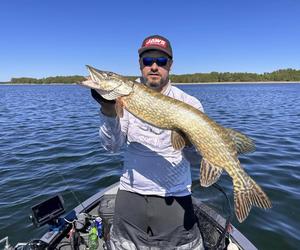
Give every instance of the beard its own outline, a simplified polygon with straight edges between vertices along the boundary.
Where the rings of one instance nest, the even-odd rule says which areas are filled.
[[[148,78],[143,77],[143,83],[150,88],[154,90],[161,90],[169,81],[169,79],[164,79],[160,77],[160,79],[155,80]]]

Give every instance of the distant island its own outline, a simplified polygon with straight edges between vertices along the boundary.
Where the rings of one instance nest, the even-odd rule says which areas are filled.
[[[279,69],[281,70],[274,71],[270,73],[256,74],[258,73],[239,73],[221,72],[201,73],[174,75],[176,74],[169,75],[173,83],[211,83],[234,82],[296,82],[300,82],[300,70],[290,69]],[[76,75],[72,76],[60,76],[41,78],[40,79],[25,77],[15,78],[11,78],[10,84],[48,84],[57,83],[70,84],[82,81],[86,79],[84,76]],[[125,77],[131,80],[135,80],[139,76],[127,76]]]

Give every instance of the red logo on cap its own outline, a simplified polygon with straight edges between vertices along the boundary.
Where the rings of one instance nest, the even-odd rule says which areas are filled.
[[[146,47],[153,46],[157,46],[165,48],[167,47],[167,43],[166,41],[159,38],[151,38],[147,40],[146,41],[144,45]]]

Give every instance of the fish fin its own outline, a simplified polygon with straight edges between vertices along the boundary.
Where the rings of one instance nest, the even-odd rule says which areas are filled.
[[[124,107],[123,103],[120,98],[117,98],[116,101],[115,107],[117,116],[120,118],[122,118],[124,114]]]
[[[185,145],[185,140],[183,136],[180,132],[173,130],[172,129],[171,136],[171,143],[173,147],[175,150],[179,150],[183,149],[183,148]]]
[[[234,195],[235,213],[237,218],[240,223],[244,221],[248,215],[253,205],[257,207],[264,208],[264,209],[271,208],[272,206],[271,202],[265,193],[260,187],[251,177],[247,176],[248,180],[247,179],[248,187],[242,184],[237,181],[233,181],[234,187]]]
[[[255,145],[253,140],[247,136],[237,131],[230,128],[226,128],[227,131],[232,140],[234,141],[237,152],[239,154],[247,153],[252,152],[255,150]]]
[[[200,180],[201,186],[206,187],[207,187],[213,184],[218,180],[222,173],[222,168],[215,166],[203,158],[201,162],[200,173]]]

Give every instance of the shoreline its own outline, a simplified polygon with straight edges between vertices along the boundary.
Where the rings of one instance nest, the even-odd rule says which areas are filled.
[[[172,84],[177,85],[203,85],[212,84],[214,85],[229,84],[227,85],[232,84],[289,84],[300,83],[300,81],[262,81],[258,82],[209,82],[191,83],[173,83],[172,81]]]
[[[48,84],[42,83],[0,83],[0,86],[4,85],[8,85],[12,86],[17,85],[15,86],[26,85],[47,85],[45,86],[54,85],[78,85],[75,83],[46,83]]]
[[[209,82],[191,83],[179,83],[171,82],[172,85],[208,85],[210,84],[215,85],[228,84],[226,85],[235,84],[289,84],[300,83],[300,81],[262,81],[260,82]],[[0,86],[12,86],[31,85],[43,85],[47,86],[54,85],[79,85],[76,83],[46,83],[48,84],[42,83],[0,83]]]

